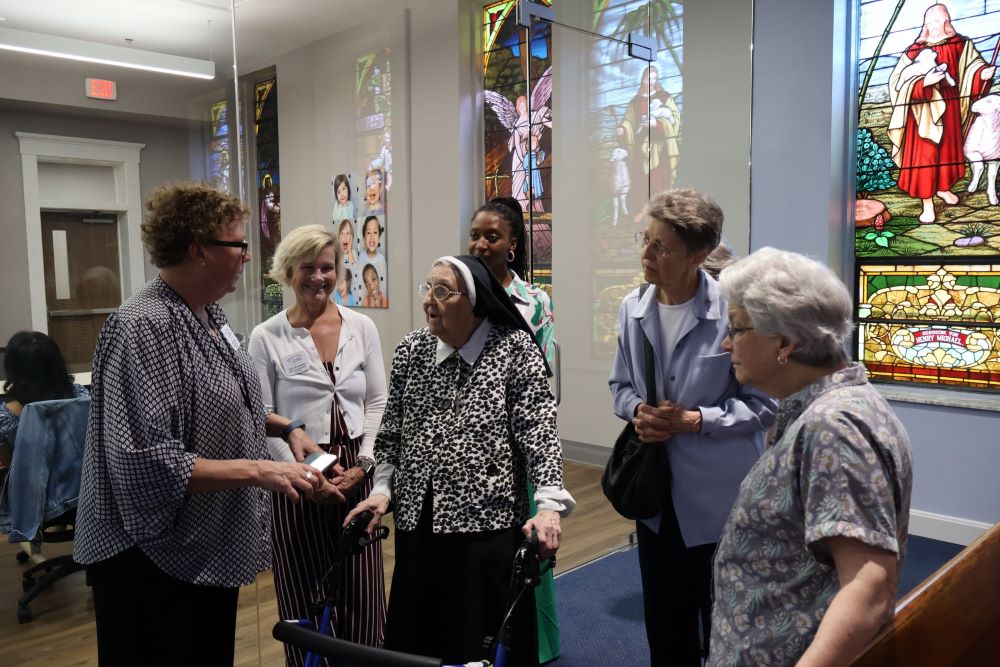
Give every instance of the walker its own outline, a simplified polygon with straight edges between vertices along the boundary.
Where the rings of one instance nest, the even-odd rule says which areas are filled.
[[[272,635],[276,639],[307,651],[305,667],[318,667],[322,657],[330,658],[337,666],[346,663],[363,667],[507,667],[507,655],[510,643],[509,620],[522,595],[539,584],[542,576],[555,567],[555,557],[548,558],[548,564],[543,566],[535,537],[522,543],[515,553],[507,607],[501,623],[495,636],[484,638],[484,651],[489,657],[485,660],[458,665],[444,664],[438,659],[365,646],[334,637],[328,632],[330,616],[338,594],[340,570],[346,557],[357,554],[367,545],[387,537],[390,530],[380,525],[370,537],[364,532],[374,515],[366,510],[353,519],[344,530],[336,560],[328,576],[338,577],[328,589],[332,592],[316,605],[322,605],[320,630],[310,620],[280,621],[273,628]]]

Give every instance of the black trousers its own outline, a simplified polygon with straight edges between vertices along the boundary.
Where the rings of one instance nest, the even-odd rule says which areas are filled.
[[[431,524],[431,498],[427,495],[417,530],[395,532],[395,563],[386,625],[385,648],[398,651],[441,658],[447,663],[463,663],[486,658],[487,654],[483,647],[484,637],[496,635],[508,603],[514,554],[524,539],[519,527],[487,532],[443,534],[433,532]],[[530,667],[538,663],[537,631],[533,590],[529,589],[519,599],[510,620],[510,647],[506,664],[518,667]]]
[[[175,579],[158,568],[136,547],[87,567],[87,578],[93,590],[97,631],[99,664],[103,667],[138,664],[159,666],[232,665],[234,660],[234,641],[239,588],[198,585]]]
[[[668,500],[664,508],[659,534],[654,532],[641,522],[636,522],[646,630],[652,667],[674,666],[687,667],[700,667],[702,657],[707,656],[710,631],[712,566],[716,543],[687,548],[683,541],[672,503]],[[699,621],[703,632],[699,638]]]

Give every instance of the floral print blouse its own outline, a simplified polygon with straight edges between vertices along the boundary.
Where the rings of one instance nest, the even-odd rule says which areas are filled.
[[[511,271],[512,281],[505,289],[531,329],[534,336],[541,349],[546,360],[551,367],[554,359],[554,347],[552,343],[554,336],[554,324],[555,320],[549,296],[545,291],[538,287],[521,279],[515,272]]]
[[[708,667],[739,665],[794,665],[810,644],[840,584],[833,561],[820,540],[833,536],[846,536],[897,554],[897,573],[905,557],[912,477],[910,445],[906,432],[884,398],[868,383],[863,366],[853,363],[786,398],[780,405],[775,439],[744,480],[718,546],[714,566],[714,599]]]

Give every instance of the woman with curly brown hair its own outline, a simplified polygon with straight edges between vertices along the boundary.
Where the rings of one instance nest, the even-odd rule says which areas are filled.
[[[154,645],[156,664],[232,664],[238,587],[253,582],[258,572],[269,568],[271,513],[268,490],[282,492],[294,499],[318,489],[322,478],[303,463],[271,461],[265,445],[265,411],[256,370],[216,301],[235,289],[249,256],[245,233],[246,207],[238,200],[205,184],[178,183],[158,189],[147,203],[149,214],[141,229],[144,246],[160,272],[109,317],[99,337],[93,365],[92,403],[83,465],[74,559],[86,565],[93,591],[100,664],[130,664]]]

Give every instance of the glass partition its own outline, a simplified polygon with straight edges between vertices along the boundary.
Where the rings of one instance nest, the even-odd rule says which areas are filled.
[[[693,187],[717,199],[725,213],[724,237],[742,254],[749,246],[749,185],[752,10],[750,3],[690,3],[655,0],[609,0],[592,3],[553,2],[554,22],[533,24],[529,50],[527,28],[517,26],[513,2],[493,2],[483,10],[485,196],[508,195],[520,200],[531,241],[528,277],[551,295],[556,321],[555,334],[561,346],[562,402],[560,406],[560,433],[566,442],[614,442],[615,421],[607,419],[607,379],[616,347],[619,307],[624,297],[641,284],[640,248],[635,237],[645,228],[641,213],[649,197],[672,187]]]
[[[45,331],[58,342],[78,380],[88,385],[96,339],[106,317],[156,272],[142,249],[140,236],[143,202],[156,187],[176,180],[208,181],[237,195],[241,194],[231,4],[227,0],[134,2],[114,0],[27,2],[0,0],[0,66],[4,82],[0,95],[0,162],[6,177],[0,180],[4,242],[0,247],[0,271],[5,287],[0,294],[0,347],[18,330]],[[4,657],[15,665],[42,657],[72,655],[76,662],[97,664],[90,593],[81,575],[64,579],[52,593],[33,602],[36,620],[18,628],[18,647]],[[256,585],[241,594],[236,663],[259,664]],[[245,336],[254,317],[244,284],[222,303],[238,336]],[[47,630],[53,627],[90,627],[70,642]],[[69,552],[70,545],[45,545],[46,557]]]

